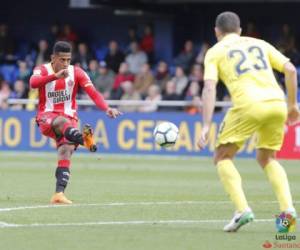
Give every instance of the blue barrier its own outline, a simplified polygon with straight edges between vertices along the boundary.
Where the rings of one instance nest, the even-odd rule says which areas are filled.
[[[107,117],[104,113],[96,111],[79,112],[81,124],[88,123],[93,125],[96,141],[100,148],[99,152],[104,153],[147,154],[182,155],[191,156],[212,156],[216,140],[218,128],[223,118],[224,113],[216,114],[214,117],[208,145],[206,149],[200,152],[196,145],[197,140],[199,137],[201,129],[201,117],[197,115],[190,115],[183,113],[131,113],[125,114],[114,120]],[[0,111],[0,150],[41,151],[55,151],[55,143],[51,140],[41,135],[39,129],[35,123],[35,112],[17,111]],[[163,121],[170,121],[174,123],[179,127],[180,137],[174,147],[170,149],[163,149],[154,143],[152,132],[157,123]],[[240,152],[240,156],[247,157],[254,155],[255,147],[253,139],[248,142]],[[79,150],[83,152],[87,152],[84,148]]]

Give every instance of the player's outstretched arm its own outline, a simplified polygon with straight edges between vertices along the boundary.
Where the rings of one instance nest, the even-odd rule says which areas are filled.
[[[203,115],[203,125],[201,133],[201,136],[198,142],[198,146],[201,150],[202,149],[206,146],[207,142],[213,114],[215,106],[216,94],[216,86],[217,82],[213,80],[205,80],[202,96],[203,107],[202,111]]]
[[[96,90],[92,83],[87,83],[84,88],[85,91],[90,97],[94,102],[98,108],[106,112],[106,115],[110,117],[111,118],[115,118],[122,114],[121,113],[120,111],[114,108],[109,107],[105,100],[104,99],[101,93]]]
[[[107,116],[111,117],[109,118],[115,118],[122,114],[121,113],[120,111],[114,108],[109,107],[107,103],[100,92],[97,91],[94,86],[87,74],[81,69],[79,67],[75,67],[75,76],[80,85],[93,101],[97,107],[101,110],[105,111]]]
[[[295,67],[291,62],[288,62],[284,64],[284,66],[283,70],[285,77],[285,83],[287,91],[287,95],[288,113],[288,123],[292,124],[298,121],[299,121],[300,115],[300,114],[297,101],[297,71]]]

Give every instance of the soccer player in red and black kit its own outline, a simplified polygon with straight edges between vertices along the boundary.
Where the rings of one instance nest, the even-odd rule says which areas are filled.
[[[99,109],[105,111],[110,118],[115,118],[121,114],[117,109],[109,107],[100,93],[96,91],[95,87],[86,73],[81,68],[71,65],[70,66],[72,46],[67,42],[63,41],[57,41],[53,48],[53,52],[50,63],[35,67],[33,74],[30,79],[30,84],[31,88],[39,88],[39,102],[36,120],[42,134],[55,140],[57,145],[58,159],[58,163],[55,175],[56,177],[56,192],[52,197],[50,202],[54,204],[71,204],[72,202],[63,194],[68,183],[70,174],[70,160],[72,154],[78,145],[82,145],[92,152],[96,152],[97,148],[94,142],[92,130],[89,125],[84,125],[82,134],[78,129],[77,124],[78,120],[77,113],[76,94],[81,87],[90,97]]]

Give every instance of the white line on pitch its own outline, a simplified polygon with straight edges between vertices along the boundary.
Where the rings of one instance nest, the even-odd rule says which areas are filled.
[[[10,207],[4,208],[0,208],[0,212],[7,212],[21,210],[39,209],[50,208],[64,208],[69,207],[67,208],[82,207],[100,207],[127,206],[153,206],[162,205],[160,206],[169,205],[190,205],[223,204],[231,204],[231,202],[229,201],[172,201],[150,202],[145,202],[141,201],[143,202],[124,202],[102,203],[83,204],[61,205],[44,205],[30,206]],[[251,202],[249,203],[254,203],[273,204],[278,202],[276,201],[261,201],[259,202]],[[299,201],[294,202],[299,204]]]
[[[0,228],[14,228],[35,227],[65,227],[88,226],[104,226],[109,225],[113,226],[118,225],[160,225],[167,224],[171,225],[182,224],[191,224],[214,223],[224,223],[229,221],[227,220],[219,219],[221,220],[165,220],[145,221],[141,221],[137,220],[133,221],[99,221],[95,222],[61,223],[43,223],[21,224],[13,224],[2,222],[0,222]],[[253,222],[261,223],[270,222],[274,221],[274,219],[257,219]]]
[[[194,205],[201,204],[224,204],[231,203],[228,201],[172,201],[150,202],[145,202],[141,201],[143,202],[122,202],[102,203],[82,204],[60,205],[46,205],[28,206],[12,207],[4,208],[0,208],[0,212],[6,212],[19,210],[36,209],[51,208],[80,207],[96,207],[117,206],[145,206],[166,205],[183,205],[196,204]]]

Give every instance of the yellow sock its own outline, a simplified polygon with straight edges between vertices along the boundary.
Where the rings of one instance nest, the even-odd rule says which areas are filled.
[[[242,212],[248,207],[248,204],[243,191],[242,186],[242,182],[241,177],[239,173],[231,160],[222,160],[217,163],[218,174],[225,189],[229,195],[235,206],[237,211]]]
[[[277,197],[277,199],[280,205],[280,210],[283,211],[293,207],[292,199],[288,181],[286,173],[283,167],[276,161],[274,160],[270,162],[265,166],[264,170],[269,179],[272,185],[274,191]]]

